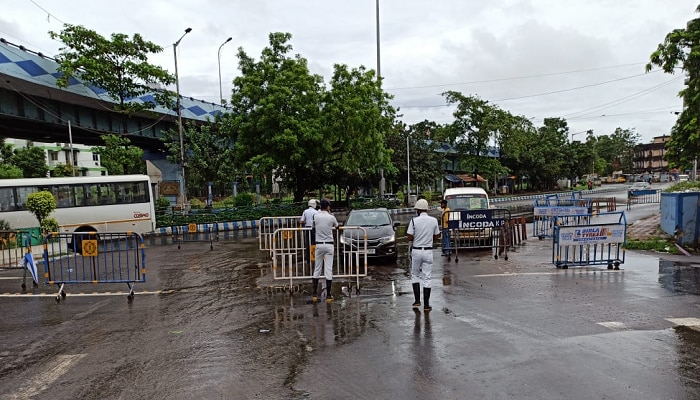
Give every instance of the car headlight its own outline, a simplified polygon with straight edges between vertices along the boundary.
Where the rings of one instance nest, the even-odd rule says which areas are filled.
[[[383,237],[379,239],[380,243],[384,243],[383,244],[395,242],[396,238],[395,234],[393,234],[393,235],[385,237]]]

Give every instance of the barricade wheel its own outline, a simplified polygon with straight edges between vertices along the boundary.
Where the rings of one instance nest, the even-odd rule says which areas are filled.
[[[620,263],[616,261],[614,264],[614,268],[615,266],[614,270],[619,270]]]
[[[61,291],[60,294],[61,297],[65,299],[66,297],[66,293],[65,291]]]
[[[568,269],[568,265],[566,264],[565,263],[562,267],[562,269]]]
[[[26,290],[26,285],[27,284],[23,283],[21,285],[22,290]]]
[[[607,266],[607,267],[608,270],[612,270],[613,268],[612,262],[611,264],[610,262]]]
[[[130,304],[133,301],[134,297],[134,295],[133,294],[129,294],[128,296],[127,294],[127,299]]]
[[[506,254],[504,257],[505,262],[506,261],[508,260],[508,256]]]
[[[59,295],[58,294],[55,298],[56,303],[60,303],[61,299],[61,296]]]

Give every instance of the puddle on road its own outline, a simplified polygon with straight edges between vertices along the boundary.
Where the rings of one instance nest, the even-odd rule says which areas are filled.
[[[692,263],[659,259],[659,282],[663,288],[678,293],[700,295],[700,265]]]

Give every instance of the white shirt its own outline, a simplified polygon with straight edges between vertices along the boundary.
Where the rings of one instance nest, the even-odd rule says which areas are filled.
[[[440,234],[440,230],[438,222],[436,218],[429,215],[425,212],[421,212],[419,216],[413,218],[409,223],[407,230],[407,234],[412,235],[414,238],[412,247],[416,248],[433,247],[433,237]]]
[[[314,215],[313,223],[316,233],[316,243],[323,242],[334,243],[333,229],[338,227],[338,223],[336,218],[327,211],[321,211]]]
[[[314,219],[314,215],[320,212],[313,207],[308,207],[307,209],[303,211],[300,221],[303,226],[306,227],[312,227],[313,219]]]

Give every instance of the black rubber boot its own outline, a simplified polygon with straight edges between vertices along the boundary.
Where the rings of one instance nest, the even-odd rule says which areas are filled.
[[[414,302],[412,305],[413,308],[418,308],[421,306],[420,299],[420,283],[413,283],[412,285],[414,296]]]
[[[334,299],[331,293],[332,284],[332,280],[326,280],[326,302],[329,303],[333,301]]]
[[[432,308],[429,304],[429,301],[431,292],[431,288],[423,288],[424,312],[428,312],[432,310]]]
[[[317,302],[318,300],[318,294],[317,296],[318,290],[318,285],[319,279],[317,278],[312,278],[312,302]]]

